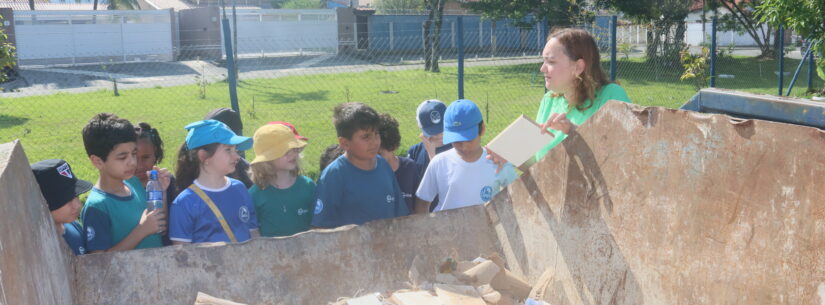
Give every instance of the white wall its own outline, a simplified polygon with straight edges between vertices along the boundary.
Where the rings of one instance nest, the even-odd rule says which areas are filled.
[[[737,46],[756,46],[757,44],[748,33],[739,34],[734,31],[717,31],[717,45],[722,46],[733,44]],[[685,43],[692,45],[698,45],[703,42],[702,32],[702,25],[700,21],[699,23],[687,23],[687,31],[685,35]],[[710,42],[711,28],[712,25],[709,21],[705,26],[706,41]]]
[[[168,61],[173,59],[171,16],[168,10],[152,11],[15,11],[14,15],[18,60],[20,65],[97,63],[145,60],[159,60]]]
[[[303,10],[273,9],[271,10],[238,10],[238,54],[252,54],[286,52],[295,52],[306,49],[337,49],[338,44],[337,23],[337,16],[334,9]]]

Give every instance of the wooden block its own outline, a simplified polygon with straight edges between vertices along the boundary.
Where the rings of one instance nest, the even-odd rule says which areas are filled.
[[[435,287],[436,294],[443,305],[487,305],[485,301],[483,300],[474,287],[470,286],[456,285],[446,285],[436,284]]]
[[[474,285],[479,286],[487,284],[490,284],[494,277],[499,274],[502,269],[492,261],[488,260],[477,265],[463,273],[464,274],[469,277],[475,279]]]
[[[199,305],[246,305],[245,304],[233,302],[228,300],[217,298],[201,292],[198,292],[194,305]]]
[[[442,305],[438,298],[432,295],[426,291],[412,291],[410,292],[400,292],[393,293],[390,301],[397,305]]]
[[[522,300],[527,298],[532,290],[532,286],[519,276],[505,269],[504,271],[500,273],[491,281],[490,285],[497,291],[510,293],[518,299]]]
[[[498,305],[502,298],[502,294],[496,291],[494,291],[483,295],[482,297],[484,301],[491,305]]]

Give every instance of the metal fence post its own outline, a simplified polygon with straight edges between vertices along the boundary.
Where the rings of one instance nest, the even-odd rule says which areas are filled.
[[[458,56],[458,99],[464,99],[464,52],[463,29],[463,19],[461,15],[456,18],[456,28],[455,26],[457,37],[456,37]]]
[[[394,22],[389,22],[389,48],[390,50],[394,50]]]
[[[789,97],[800,72],[802,67],[809,56],[809,54],[811,50],[812,43],[809,42],[808,47],[806,51],[802,57],[800,62],[795,71],[789,84],[789,86],[786,92],[787,97],[788,95]]]
[[[616,81],[617,49],[617,16],[613,15],[611,17],[610,34],[611,53],[610,72],[610,81]]]
[[[224,43],[226,54],[226,62],[229,90],[231,105],[233,110],[240,113],[237,94],[237,83],[236,74],[232,72],[235,71],[235,64],[233,54],[231,34],[229,20],[225,16],[222,20]]]
[[[780,25],[776,38],[778,41],[778,49],[777,51],[779,64],[778,79],[778,96],[782,96],[784,77],[784,28]]]
[[[711,33],[710,68],[710,82],[709,86],[712,88],[716,87],[716,70],[717,50],[716,52],[717,46],[717,16],[712,17]]]

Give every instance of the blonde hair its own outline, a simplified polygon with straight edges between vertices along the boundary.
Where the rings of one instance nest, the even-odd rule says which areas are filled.
[[[270,161],[254,163],[250,165],[249,176],[253,183],[263,190],[270,186],[270,182],[277,178],[277,171],[273,164],[274,159]],[[299,158],[297,163],[296,168],[291,171],[290,170],[290,174],[297,177],[301,172],[301,163]]]

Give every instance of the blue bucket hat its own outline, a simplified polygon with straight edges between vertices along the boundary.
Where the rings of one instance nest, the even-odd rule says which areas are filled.
[[[253,143],[252,138],[240,136],[237,135],[225,124],[216,120],[203,120],[191,123],[184,128],[189,130],[186,139],[186,144],[188,149],[194,149],[206,145],[214,143],[219,143],[229,145],[236,145],[237,150],[242,151],[250,149]]]
[[[469,141],[474,139],[479,136],[479,125],[483,119],[479,108],[470,100],[463,99],[455,101],[448,106],[445,112],[444,119],[444,127],[443,144],[447,144],[455,142]]]

